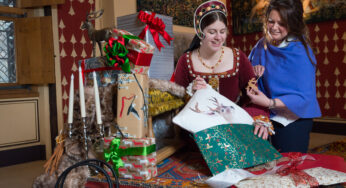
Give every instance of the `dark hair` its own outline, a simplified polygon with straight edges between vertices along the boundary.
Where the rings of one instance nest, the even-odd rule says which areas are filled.
[[[200,25],[202,32],[204,28],[212,24],[218,20],[221,21],[227,26],[227,18],[223,13],[215,11],[215,12],[210,13],[205,16],[202,20],[201,24]],[[192,51],[200,47],[200,39],[196,34],[191,42],[189,48],[183,53],[190,51]]]
[[[301,41],[304,47],[311,62],[311,63],[315,64],[314,63],[311,58],[308,48],[309,45],[310,47],[310,41],[308,31],[308,29],[304,21],[303,17],[304,9],[303,11],[303,6],[301,0],[271,0],[267,8],[265,15],[263,27],[264,34],[266,37],[265,43],[266,42],[268,37],[267,34],[267,23],[269,15],[273,9],[279,12],[281,18],[283,23],[285,23],[285,27],[286,27],[288,32],[287,36],[292,36],[297,37],[298,40]],[[287,38],[283,40],[287,40]]]

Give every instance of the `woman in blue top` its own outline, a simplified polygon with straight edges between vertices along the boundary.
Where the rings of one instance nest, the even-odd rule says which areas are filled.
[[[316,61],[314,54],[309,45],[308,30],[303,20],[303,8],[301,0],[271,0],[269,5],[266,11],[264,25],[264,37],[260,39],[250,54],[249,58],[254,68],[255,75],[260,78],[258,81],[259,90],[255,88],[249,89],[247,93],[253,103],[259,105],[267,107],[271,110],[271,119],[274,126],[275,134],[271,138],[273,146],[280,152],[301,152],[306,153],[309,145],[309,136],[312,126],[314,118],[321,116],[319,105],[317,101],[315,81]],[[262,128],[256,127],[255,134],[267,134],[267,130]]]

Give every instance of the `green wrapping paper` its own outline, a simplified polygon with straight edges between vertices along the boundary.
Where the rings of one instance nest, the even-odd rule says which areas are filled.
[[[246,168],[265,163],[282,157],[278,151],[274,149],[268,141],[258,137],[253,134],[253,126],[245,124],[225,124],[212,127],[198,132],[194,134],[195,140],[207,164],[213,175],[220,173],[229,168],[238,169]]]

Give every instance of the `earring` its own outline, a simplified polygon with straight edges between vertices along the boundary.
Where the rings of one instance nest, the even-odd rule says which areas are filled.
[[[203,44],[202,40],[206,37],[205,36],[204,33],[201,33],[201,37],[199,38],[200,40],[200,46],[204,45]]]

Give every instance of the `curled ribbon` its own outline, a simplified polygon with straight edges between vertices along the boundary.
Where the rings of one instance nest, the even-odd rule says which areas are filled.
[[[304,162],[304,160],[308,159],[309,160],[315,160],[312,156],[306,155],[303,156],[301,153],[289,153],[288,157],[290,158],[290,162],[286,164],[281,166],[276,172],[278,174],[282,176],[285,176],[290,175],[290,176],[295,183],[296,186],[300,184],[303,184],[310,185],[310,187],[314,187],[319,185],[318,181],[313,177],[308,174],[302,170],[298,169],[297,167]]]
[[[118,39],[116,39],[112,37],[110,37],[107,43],[104,48],[105,53],[106,51],[106,55],[108,62],[108,64],[115,67],[120,65],[121,68],[124,72],[129,73],[131,72],[130,69],[129,59],[128,59],[127,55],[129,52],[127,48],[125,46],[125,39],[122,37],[118,37]]]
[[[159,34],[164,38],[166,42],[170,45],[170,41],[174,39],[165,31],[165,23],[159,18],[155,18],[155,15],[156,13],[149,14],[142,11],[140,11],[138,15],[138,19],[144,23],[147,24],[145,28],[142,31],[139,36],[142,39],[144,39],[145,34],[147,31],[149,29],[153,37],[154,41],[156,45],[159,50],[160,51],[162,47],[164,47],[159,38]]]

